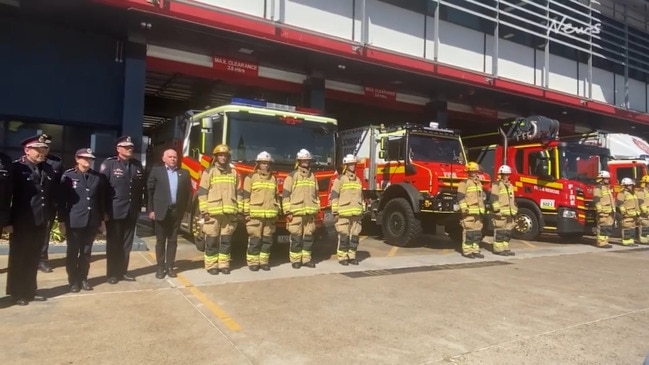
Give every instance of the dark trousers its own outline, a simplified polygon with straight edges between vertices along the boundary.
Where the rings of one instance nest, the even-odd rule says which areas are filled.
[[[41,248],[39,263],[40,264],[48,263],[49,259],[48,253],[50,240],[50,234],[52,230],[55,218],[53,215],[47,223],[48,223],[46,230],[46,234],[44,236],[43,244]]]
[[[37,275],[38,267],[42,245],[47,229],[47,223],[39,226],[17,224],[13,226],[14,230],[10,237],[9,241],[10,247],[9,254],[7,284],[6,293],[17,299],[24,299],[29,300],[33,299],[36,294],[37,284]]]
[[[167,268],[172,268],[174,264],[177,248],[177,239],[180,222],[179,215],[176,208],[170,208],[163,221],[155,220],[156,250],[156,259],[158,267]]]
[[[110,220],[106,222],[107,238],[107,277],[114,277],[120,279],[127,273],[131,250],[132,250],[135,228],[137,221],[137,216],[124,219]]]
[[[66,266],[69,284],[79,283],[87,279],[90,265],[92,248],[98,228],[94,227],[87,227],[83,228],[68,228],[66,233],[67,239]]]

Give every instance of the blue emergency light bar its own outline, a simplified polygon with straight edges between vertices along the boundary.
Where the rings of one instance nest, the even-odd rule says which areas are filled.
[[[267,102],[262,100],[258,100],[241,98],[232,98],[230,104],[235,105],[247,106],[252,107],[257,107],[267,109],[279,110],[284,111],[318,115],[319,113],[317,110],[289,105]]]

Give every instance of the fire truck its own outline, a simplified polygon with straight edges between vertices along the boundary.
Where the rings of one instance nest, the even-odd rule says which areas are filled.
[[[565,240],[576,240],[585,234],[591,234],[596,224],[594,205],[592,201],[594,184],[599,171],[607,168],[609,149],[571,142],[563,142],[559,140],[559,121],[541,116],[531,116],[504,123],[497,132],[462,138],[468,146],[469,157],[488,170],[492,179],[497,179],[497,169],[503,164],[509,165],[512,169],[511,181],[514,186],[515,198],[519,208],[514,234],[516,238],[527,240],[536,240],[542,232],[555,233]]]
[[[445,231],[454,242],[461,242],[462,236],[459,207],[457,203],[457,189],[459,182],[469,177],[465,171],[466,158],[462,140],[456,131],[441,128],[434,122],[428,126],[413,124],[404,124],[392,126],[367,126],[339,132],[341,154],[355,154],[359,160],[356,172],[363,182],[363,193],[371,220],[380,226],[385,240],[388,244],[404,246],[415,244],[422,231],[422,226],[428,228],[445,227]],[[489,187],[489,176],[483,173],[481,177],[487,191]]]
[[[232,152],[232,164],[242,178],[254,170],[256,154],[262,151],[268,151],[273,157],[273,169],[278,182],[281,197],[283,179],[295,168],[295,156],[300,149],[307,148],[313,156],[312,167],[317,178],[321,208],[317,225],[321,228],[326,208],[330,207],[328,199],[328,189],[331,178],[335,172],[335,137],[337,130],[337,120],[319,115],[317,111],[298,107],[251,99],[234,98],[228,105],[202,111],[189,111],[175,119],[173,124],[184,131],[183,139],[178,145],[182,159],[181,166],[189,171],[194,195],[193,201],[185,215],[182,225],[183,229],[189,231],[198,248],[202,247],[203,235],[200,231],[197,192],[202,172],[211,165],[213,147],[222,143],[229,145]],[[289,243],[289,236],[285,229],[285,221],[282,216],[278,221],[276,241],[280,243]],[[241,228],[235,236],[246,235],[241,223]]]
[[[648,173],[647,165],[649,162],[649,144],[641,138],[627,134],[619,133],[609,133],[605,131],[598,130],[593,132],[561,138],[565,141],[572,141],[583,144],[608,148],[611,154],[611,157],[608,162],[608,170],[611,175],[611,182],[615,184],[615,190],[617,194],[621,189],[619,182],[624,178],[630,178],[635,181],[639,181],[641,177]]]

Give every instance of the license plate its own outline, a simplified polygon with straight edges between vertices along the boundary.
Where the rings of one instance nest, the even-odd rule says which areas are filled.
[[[289,243],[290,241],[290,236],[288,235],[279,235],[281,236],[277,236],[277,242],[280,243]]]

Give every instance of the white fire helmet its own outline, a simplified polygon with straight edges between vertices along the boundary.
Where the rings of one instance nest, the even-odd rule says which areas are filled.
[[[312,155],[311,154],[308,150],[304,149],[302,149],[297,153],[296,158],[296,160],[310,160],[312,159]]]
[[[511,168],[507,165],[501,165],[498,170],[498,174],[510,174],[512,173]]]
[[[603,170],[599,172],[598,177],[599,178],[605,179],[609,179],[610,177],[610,173],[607,171]]]
[[[272,160],[271,156],[268,152],[264,151],[262,152],[261,152],[257,155],[256,160],[258,162],[271,162]]]
[[[621,182],[621,185],[626,186],[633,186],[634,184],[634,183],[632,179],[627,177],[628,178],[623,178]]]
[[[346,165],[346,164],[357,163],[357,157],[351,154],[347,154],[343,159],[342,163]]]

